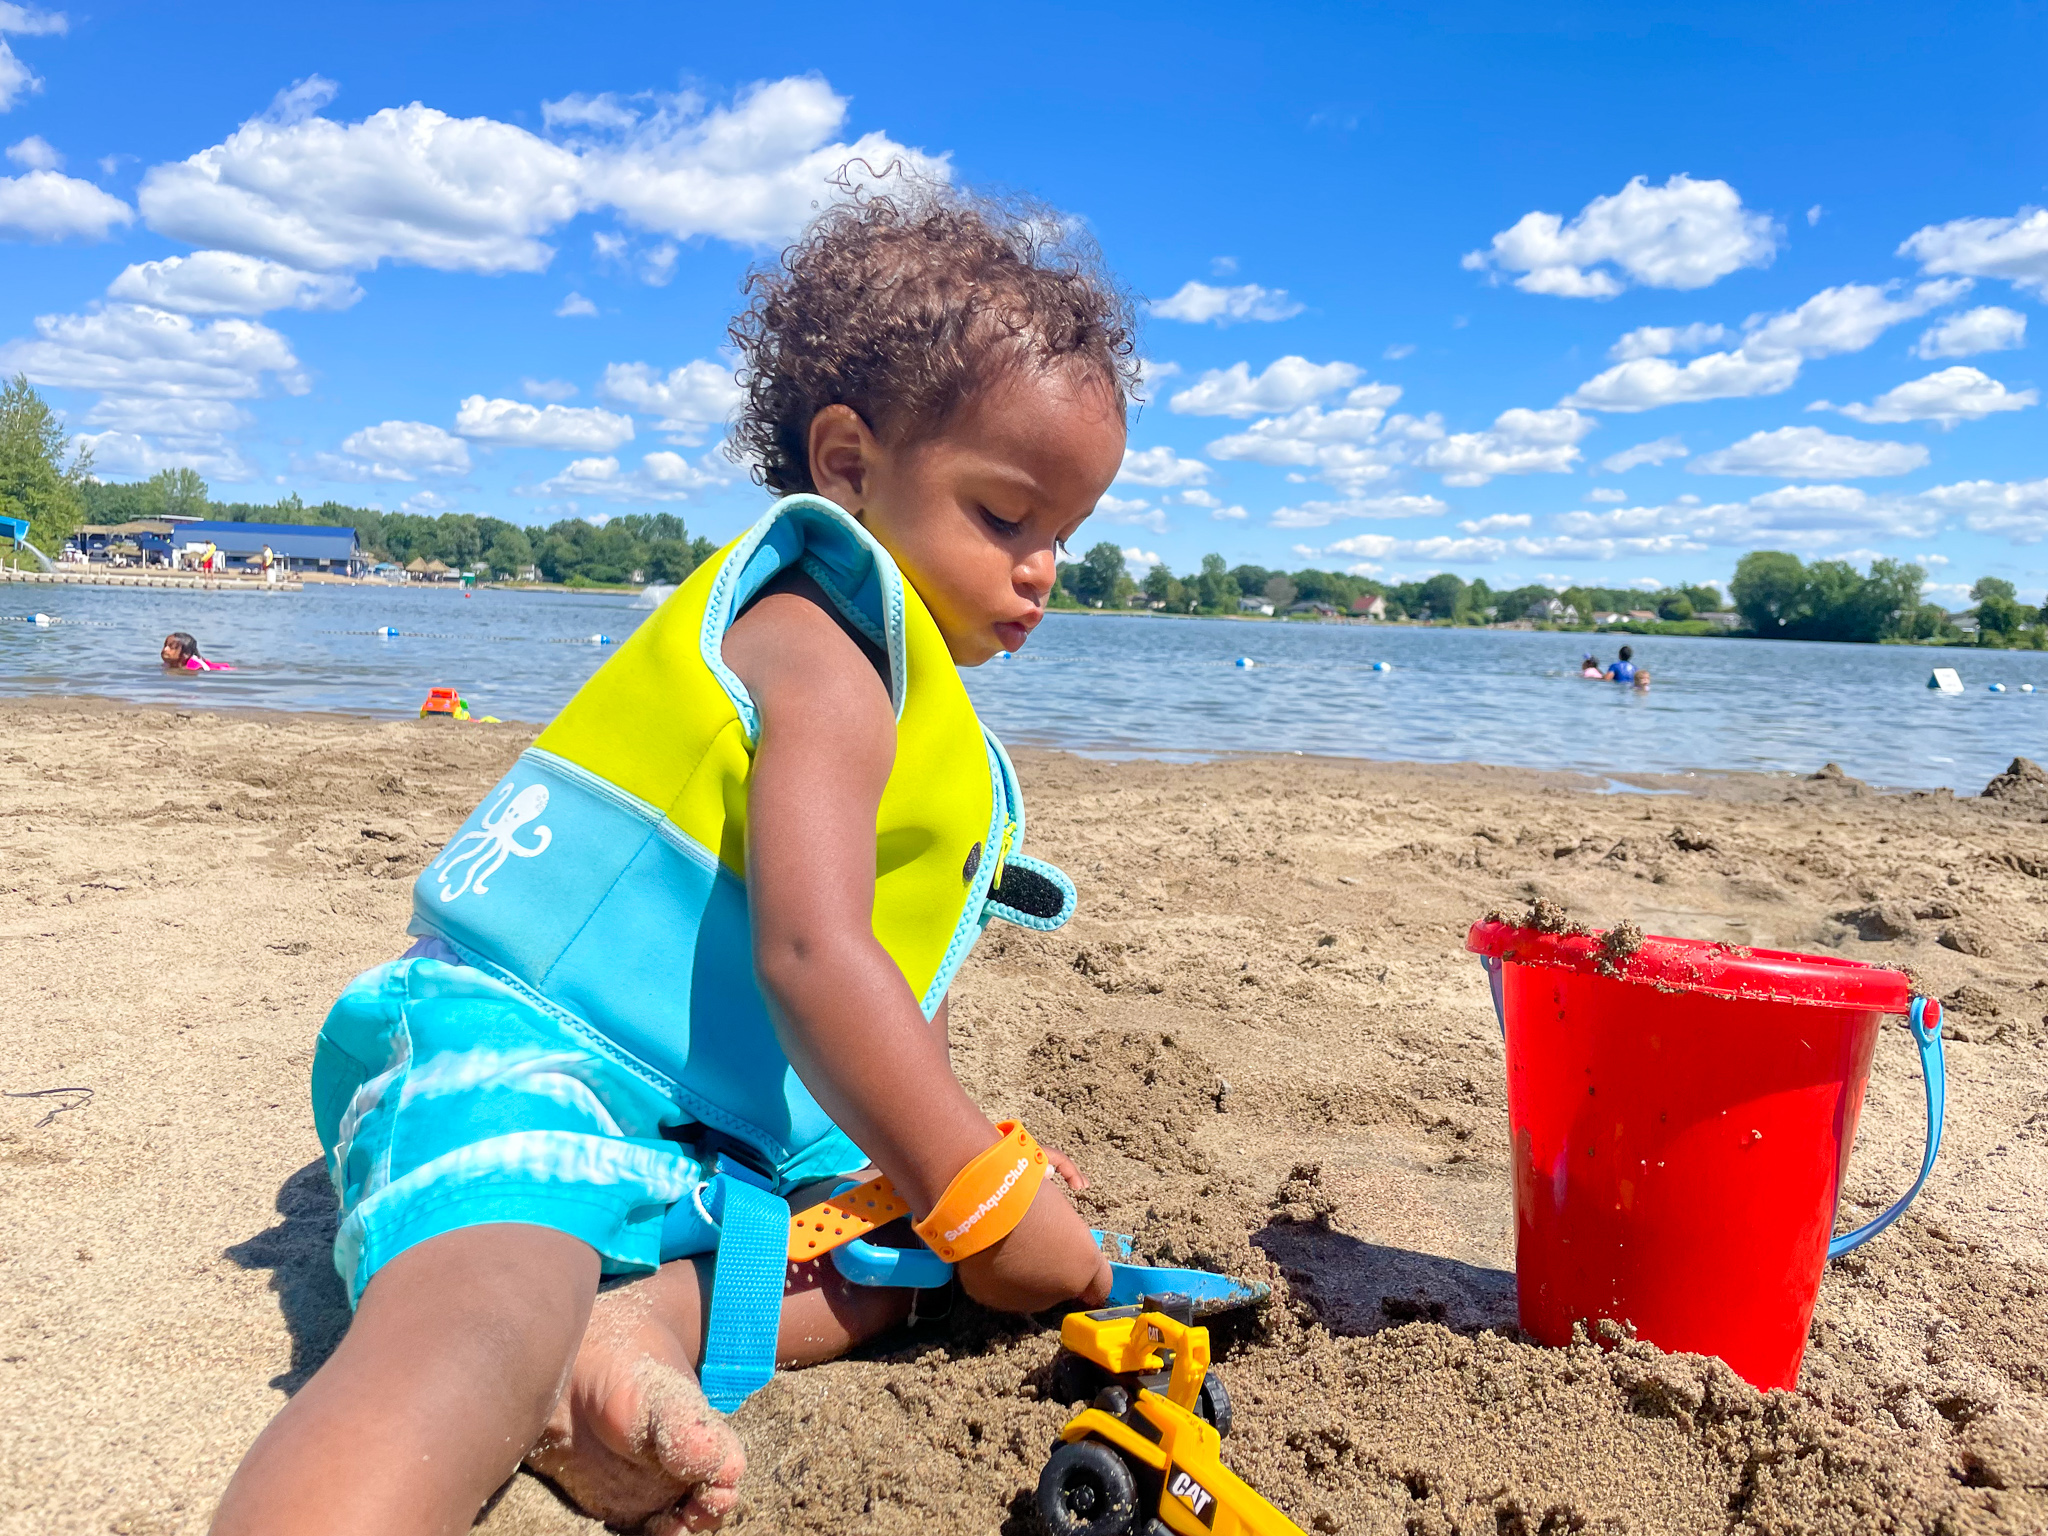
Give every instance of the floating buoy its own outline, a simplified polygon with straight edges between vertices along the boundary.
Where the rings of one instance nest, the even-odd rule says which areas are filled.
[[[1006,651],[1002,651],[996,654],[995,660],[1006,661],[1010,661],[1014,659],[1014,653]]]
[[[600,646],[610,645],[615,643],[612,637],[600,633],[589,636],[588,643]]]
[[[1959,675],[1953,668],[1934,668],[1931,673],[1926,686],[1930,689],[1938,690],[1946,694],[1961,694],[1964,690]]]
[[[57,622],[53,617],[41,612],[37,612],[31,617],[30,622],[34,627],[49,627]]]
[[[2019,692],[2032,694],[2035,690],[2035,685],[2031,683],[2023,683],[2019,685]]]
[[[1375,661],[1372,665],[1372,670],[1379,672],[1390,672],[1393,668],[1391,663],[1383,661]]]
[[[1240,669],[1253,669],[1257,664],[1252,658],[1245,656],[1241,656],[1235,660],[1234,665]]]
[[[2000,682],[1993,682],[1988,685],[1988,691],[1995,693],[2002,693],[2006,691],[2006,685]]]
[[[376,636],[384,638],[398,638],[400,633],[395,627],[383,626],[369,632]]]

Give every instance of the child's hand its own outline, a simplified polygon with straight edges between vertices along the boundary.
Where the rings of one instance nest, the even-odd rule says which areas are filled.
[[[992,1309],[1016,1313],[1034,1312],[1077,1299],[1089,1306],[1101,1305],[1112,1283],[1109,1265],[1084,1220],[1047,1180],[1018,1226],[1002,1241],[959,1262],[956,1271],[969,1297]],[[1063,1181],[1082,1176],[1063,1155],[1048,1152]]]
[[[1071,1191],[1080,1192],[1090,1187],[1090,1180],[1066,1154],[1059,1150],[1041,1143],[1041,1148],[1061,1182]]]

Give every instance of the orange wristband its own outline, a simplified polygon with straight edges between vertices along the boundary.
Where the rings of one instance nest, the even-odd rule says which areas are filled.
[[[970,1161],[953,1180],[930,1214],[913,1229],[940,1258],[955,1263],[996,1244],[1013,1231],[1026,1214],[1045,1176],[1047,1157],[1031,1135],[1016,1121],[997,1122],[1003,1139]]]

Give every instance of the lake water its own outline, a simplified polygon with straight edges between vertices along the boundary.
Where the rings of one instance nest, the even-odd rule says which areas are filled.
[[[1656,684],[1647,694],[1576,678],[1578,656],[1589,647],[1610,661],[1619,636],[1054,615],[1019,656],[965,674],[978,708],[1004,741],[1110,754],[1178,757],[1273,751],[1420,761],[1472,761],[1619,775],[1733,769],[1811,771],[1828,759],[1877,784],[1976,791],[2015,756],[2048,757],[2048,653],[1654,638],[1629,641]],[[279,594],[0,584],[0,693],[90,693],[152,702],[413,715],[430,686],[458,687],[477,713],[536,722],[549,718],[613,651],[589,642],[599,632],[622,641],[647,615],[629,595],[326,586]],[[154,660],[163,635],[174,628],[195,633],[208,657],[236,664],[234,673],[166,674]],[[1956,666],[1968,691],[1945,697],[1924,687],[1933,665]],[[19,622],[39,609],[60,621],[45,628]]]

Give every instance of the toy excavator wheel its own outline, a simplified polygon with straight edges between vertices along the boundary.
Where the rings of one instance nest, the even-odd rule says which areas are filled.
[[[1035,1505],[1048,1536],[1131,1536],[1139,1516],[1137,1482],[1129,1466],[1109,1447],[1096,1441],[1082,1441],[1061,1445],[1051,1457],[1039,1481]]]
[[[1229,1396],[1220,1377],[1212,1371],[1205,1376],[1196,1406],[1198,1413],[1224,1438],[1230,1434],[1232,1422],[1232,1408]]]

